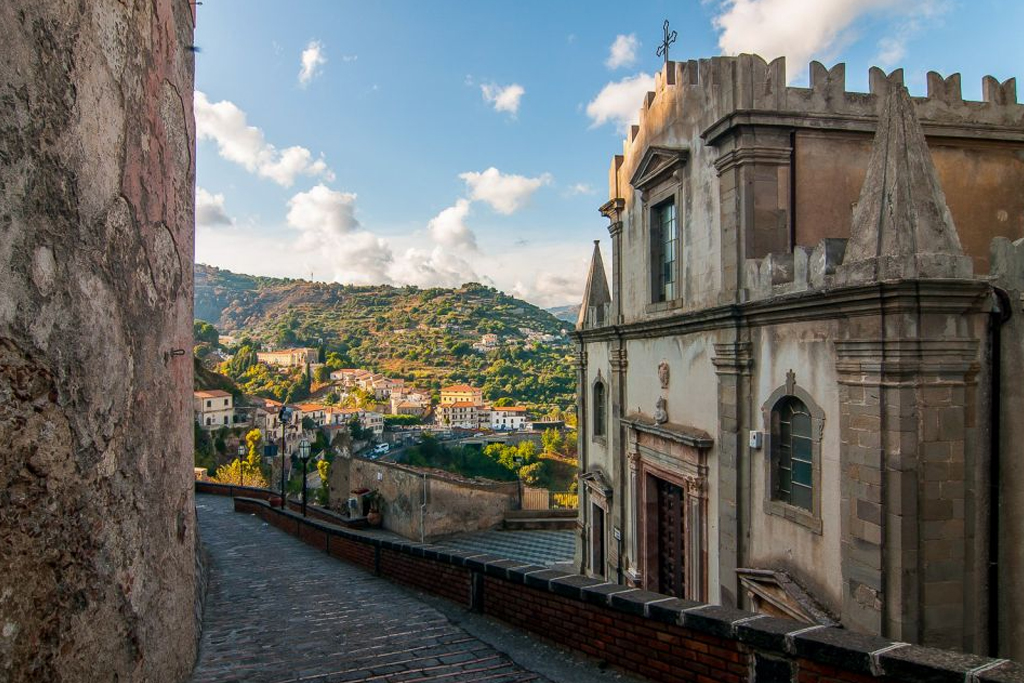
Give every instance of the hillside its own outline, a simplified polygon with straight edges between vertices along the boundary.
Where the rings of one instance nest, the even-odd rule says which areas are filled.
[[[378,286],[358,286],[250,276],[199,264],[195,265],[195,317],[210,322],[223,334],[231,334],[264,347],[323,346],[334,364],[371,369],[408,380],[425,389],[436,389],[448,382],[468,382],[483,387],[487,399],[507,397],[542,407],[575,405],[572,347],[562,332],[572,327],[544,310],[488,287],[473,283],[455,289]],[[497,334],[503,345],[482,355],[471,348],[486,333]],[[519,329],[557,336],[557,342],[535,342]]]

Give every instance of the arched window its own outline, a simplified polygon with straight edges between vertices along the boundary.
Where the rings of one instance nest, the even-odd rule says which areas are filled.
[[[605,436],[606,430],[606,390],[604,382],[599,378],[593,385],[593,436],[597,437],[601,437]]]
[[[796,396],[785,396],[776,402],[771,411],[772,498],[812,512],[814,497],[814,447],[812,435],[812,416],[806,405]]]

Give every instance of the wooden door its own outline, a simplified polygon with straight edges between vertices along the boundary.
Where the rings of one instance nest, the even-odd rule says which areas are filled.
[[[660,479],[656,479],[657,508],[657,538],[658,592],[681,598],[686,597],[685,574],[686,576],[684,533],[684,508],[685,496],[682,487]]]

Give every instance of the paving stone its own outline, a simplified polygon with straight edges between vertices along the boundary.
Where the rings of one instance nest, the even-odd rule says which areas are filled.
[[[507,681],[511,683],[548,680],[516,664],[508,656],[473,637],[410,592],[349,564],[340,562],[252,516],[235,513],[229,498],[201,495],[196,497],[202,538],[210,553],[210,576],[199,656],[191,683],[222,683],[230,681],[327,683],[338,681],[418,682]]]

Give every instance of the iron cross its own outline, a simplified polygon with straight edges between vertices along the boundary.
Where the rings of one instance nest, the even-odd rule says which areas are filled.
[[[673,29],[670,33],[669,26],[669,22],[666,18],[663,25],[664,38],[662,43],[658,48],[656,52],[657,56],[663,56],[666,63],[669,61],[669,46],[677,40],[677,32]]]

